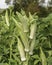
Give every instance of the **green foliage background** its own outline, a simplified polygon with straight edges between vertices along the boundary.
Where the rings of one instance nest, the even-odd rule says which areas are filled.
[[[40,8],[40,11],[39,8],[35,7],[36,8],[38,9],[35,11],[34,7],[33,6],[34,6],[34,1],[33,0],[31,0],[31,2],[29,0],[27,1],[27,4],[24,5],[23,3],[23,6],[21,6],[22,4],[21,2],[23,2],[23,1],[20,1],[20,3],[17,3],[17,5],[14,5],[18,7],[17,5],[19,5],[20,6],[19,9],[16,8],[16,11],[13,10],[13,9],[9,9],[7,10],[8,11],[8,19],[7,20],[8,20],[8,25],[6,21],[7,15],[6,15],[6,10],[5,13],[2,14],[0,15],[0,65],[52,65],[52,11],[48,9],[52,9],[52,8],[45,9],[45,11],[44,10],[42,10],[43,8]],[[27,60],[23,62],[21,61],[20,54],[17,46],[19,46],[17,45],[18,44],[18,40],[17,37],[19,37],[19,31],[18,32],[19,28],[16,25],[13,19],[14,18],[17,21],[17,23],[21,23],[21,21],[20,20],[21,19],[23,21],[23,19],[21,18],[21,16],[20,16],[20,19],[19,19],[18,15],[16,13],[17,10],[20,11],[20,13],[22,15],[22,18],[23,16],[26,16],[25,19],[26,20],[26,17],[27,17],[28,20],[30,20],[28,24],[29,25],[29,28],[28,28],[30,30],[31,23],[30,22],[32,22],[33,19],[35,19],[37,24],[37,30],[36,30],[36,41],[34,46],[34,49],[33,49],[33,55],[29,55],[30,54],[25,52]],[[30,15],[28,17],[26,16],[27,12],[29,14],[29,11],[31,11],[32,14],[34,15],[31,15],[32,16],[32,20],[30,20],[31,19],[30,17]],[[30,31],[26,35],[28,36],[27,38],[29,39],[29,33],[30,33]],[[24,10],[25,10],[26,14],[24,13],[24,11],[21,10],[21,11],[20,10],[21,8]],[[27,4],[28,4],[28,6],[29,8],[28,9],[26,9],[27,8]],[[35,14],[32,13],[36,12]],[[33,7],[33,9],[31,9]],[[43,12],[45,12],[45,14]],[[44,14],[44,17],[43,14]],[[33,4],[31,5],[31,4]],[[30,8],[30,10],[29,9]],[[12,17],[14,17],[12,18]],[[30,3],[30,4],[29,3]],[[37,4],[37,3],[36,3]],[[32,5],[33,5],[33,6]],[[37,5],[38,6],[38,5]],[[32,7],[31,6],[32,6]],[[15,8],[14,8],[15,9]],[[34,12],[33,12],[34,11]],[[15,12],[15,13],[14,13]],[[5,16],[6,16],[6,17]]]

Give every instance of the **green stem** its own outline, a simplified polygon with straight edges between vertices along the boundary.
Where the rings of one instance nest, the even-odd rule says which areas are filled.
[[[12,43],[10,46],[10,54],[9,65],[10,65],[10,61],[12,57]]]
[[[14,36],[11,40],[10,47],[10,54],[9,65],[10,65],[12,57],[12,46],[14,43],[14,39],[15,41]]]
[[[10,46],[10,60],[12,57],[12,43]]]

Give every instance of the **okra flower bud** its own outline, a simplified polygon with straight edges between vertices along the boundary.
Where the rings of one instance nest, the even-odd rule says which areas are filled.
[[[18,39],[18,49],[21,57],[21,61],[25,61],[26,59],[24,49],[22,44],[19,38]]]

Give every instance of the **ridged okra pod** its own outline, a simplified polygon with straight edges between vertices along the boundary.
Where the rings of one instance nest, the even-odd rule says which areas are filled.
[[[30,24],[34,21],[33,14],[32,16],[30,12],[29,15],[29,22]]]
[[[21,38],[25,48],[26,53],[27,52],[29,52],[29,45],[28,38],[26,34],[23,30],[22,25],[18,22],[16,20],[13,16],[12,18],[16,25],[17,25],[19,34]]]
[[[19,22],[13,17],[12,18],[18,28],[21,29],[22,28],[22,24]]]
[[[36,36],[37,24],[35,21],[32,25],[31,23],[30,34],[30,39],[32,39],[31,43],[30,48],[29,54],[32,55],[33,53],[34,48],[36,43]]]
[[[24,48],[20,39],[18,37],[18,49],[20,54],[21,60],[21,61],[25,61],[26,59],[25,55]]]
[[[34,37],[31,43],[30,48],[29,54],[32,55],[33,55],[33,51],[36,43],[36,37]]]
[[[7,26],[11,25],[9,23],[9,17],[7,9],[5,15],[5,19]]]
[[[17,12],[16,12],[21,23],[22,23],[24,32],[28,32],[29,30],[28,25],[28,21],[29,21],[26,15],[23,16],[23,15]]]
[[[25,48],[26,53],[27,52],[29,52],[29,45],[28,38],[26,34],[22,29],[19,33],[21,38]]]
[[[37,23],[35,21],[32,25],[31,23],[30,30],[30,39],[33,39],[36,33],[37,25]]]

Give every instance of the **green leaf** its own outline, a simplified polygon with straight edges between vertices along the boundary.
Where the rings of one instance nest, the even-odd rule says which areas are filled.
[[[49,57],[47,61],[48,61],[48,65],[52,65],[52,57]]]
[[[46,57],[41,47],[40,48],[40,56],[42,65],[47,65],[47,62]]]
[[[33,55],[32,58],[36,59],[40,59],[41,58],[37,55]]]
[[[34,65],[38,65],[37,64],[39,61],[40,60],[35,60],[34,63]]]
[[[10,64],[4,63],[0,63],[0,65],[8,65]]]

